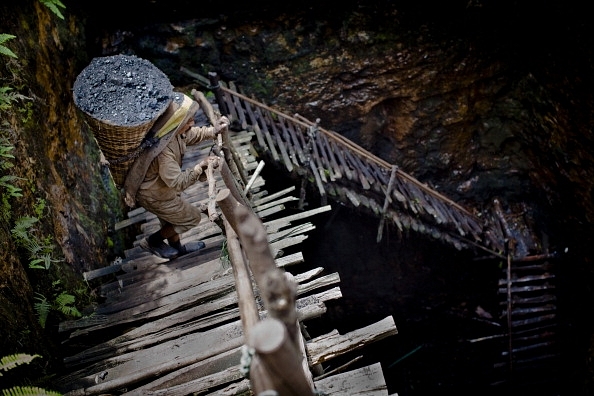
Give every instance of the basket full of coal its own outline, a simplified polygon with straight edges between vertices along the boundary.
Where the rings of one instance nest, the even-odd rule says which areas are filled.
[[[110,163],[109,167],[115,183],[119,186],[123,185],[127,172],[135,158],[130,158],[138,149],[147,133],[156,121],[165,111],[173,100],[173,87],[166,75],[149,61],[132,55],[115,55],[94,58],[86,68],[81,71],[74,84],[73,93],[74,103],[83,113],[105,157]]]

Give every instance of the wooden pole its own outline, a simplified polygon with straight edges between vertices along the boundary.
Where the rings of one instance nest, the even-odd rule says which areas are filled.
[[[217,202],[223,213],[224,226],[226,231],[227,247],[233,270],[238,298],[238,302],[245,338],[249,333],[250,329],[258,322],[259,318],[258,308],[257,308],[250,275],[236,230],[237,228],[237,218],[233,209],[241,205],[231,194],[228,189],[222,189],[216,197]]]
[[[246,181],[246,177],[245,172],[241,166],[241,162],[236,153],[232,148],[233,146],[229,135],[228,128],[224,128],[218,136],[218,145],[230,169],[236,178],[236,180],[241,180],[245,185]],[[209,121],[213,126],[216,125],[217,117],[212,106],[201,91],[193,89],[191,93],[196,101],[197,101],[207,117]]]
[[[214,177],[214,163],[209,161],[208,166],[206,172],[208,183],[208,192],[209,196],[208,201],[208,214],[210,222],[214,222],[219,219],[219,215],[216,209],[216,180]]]
[[[223,95],[220,84],[220,80],[216,72],[209,72],[208,77],[210,82],[210,86],[208,88],[212,90],[214,94],[221,113],[221,114],[229,116],[229,110],[224,100]]]
[[[390,201],[391,192],[393,187],[397,169],[397,166],[393,165],[390,178],[386,192],[384,204],[382,210],[380,223],[378,228],[377,239],[377,243],[381,242],[385,219],[385,215]]]
[[[264,391],[275,390],[279,396],[314,396],[314,391],[303,373],[298,354],[282,322],[272,318],[268,318],[261,321],[254,326],[248,340],[248,345],[256,350],[257,358],[252,363],[250,370],[250,378],[252,382],[254,394],[259,394]]]

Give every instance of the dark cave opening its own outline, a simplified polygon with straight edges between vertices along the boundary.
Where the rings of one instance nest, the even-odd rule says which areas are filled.
[[[413,232],[400,234],[395,226],[386,226],[381,242],[376,241],[379,219],[335,202],[329,202],[333,209],[310,220],[316,227],[300,246],[305,262],[289,269],[297,273],[323,266],[325,274],[339,273],[342,298],[326,303],[328,310],[322,317],[304,323],[310,335],[316,337],[334,330],[344,334],[392,316],[399,334],[378,341],[323,364],[326,372],[356,359],[353,368],[381,362],[389,393],[413,396],[451,391],[461,394],[517,394],[536,393],[544,395],[578,394],[582,391],[583,361],[586,357],[583,345],[587,338],[587,327],[576,310],[587,289],[586,285],[575,281],[570,256],[563,256],[555,261],[557,280],[557,333],[555,349],[560,354],[549,363],[552,374],[548,375],[539,368],[510,374],[505,366],[508,344],[504,299],[498,292],[498,284],[506,275],[506,260],[486,256],[482,251],[459,251],[453,247]],[[295,184],[297,197],[302,184],[270,165],[262,171],[268,189],[275,191]],[[308,186],[306,192],[307,210],[318,206],[320,197]]]

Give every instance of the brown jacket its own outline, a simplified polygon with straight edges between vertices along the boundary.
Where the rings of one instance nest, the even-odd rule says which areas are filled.
[[[183,191],[191,185],[196,182],[200,175],[194,172],[193,167],[182,171],[181,169],[183,157],[187,146],[195,145],[206,139],[212,139],[214,136],[214,127],[193,127],[184,134],[179,134],[173,138],[158,156],[152,161],[140,186],[140,190],[145,190],[150,189],[154,191],[172,189],[179,193]]]

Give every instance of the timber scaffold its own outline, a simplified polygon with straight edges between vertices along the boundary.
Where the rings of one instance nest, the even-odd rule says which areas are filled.
[[[491,337],[483,337],[481,341],[500,342],[501,361],[494,362],[494,368],[502,373],[493,383],[545,382],[554,380],[559,354],[556,338],[557,327],[554,264],[559,254],[534,241],[522,220],[513,215],[506,215],[497,200],[493,201],[491,207],[481,213],[465,208],[401,170],[398,166],[387,162],[335,132],[322,128],[319,119],[313,122],[297,114],[288,115],[240,93],[234,84],[220,81],[215,72],[204,78],[186,69],[181,70],[214,92],[220,107],[244,128],[255,133],[257,152],[270,159],[279,167],[299,175],[302,181],[300,206],[304,195],[304,184],[311,180],[321,198],[321,205],[326,205],[329,196],[334,201],[370,212],[380,218],[376,240],[381,241],[385,222],[389,221],[401,232],[414,231],[453,246],[458,250],[473,249],[486,255],[478,259],[493,259],[505,264],[499,281],[502,311],[499,318],[507,330],[503,335],[499,330]],[[544,248],[536,254],[530,253]]]
[[[458,249],[478,248],[493,256],[505,258],[505,237],[503,225],[494,214],[477,214],[453,201],[400,169],[397,165],[391,164],[364,149],[336,132],[322,128],[319,119],[314,122],[298,114],[288,115],[238,92],[234,84],[221,82],[215,73],[211,73],[208,79],[183,68],[183,71],[215,92],[220,106],[235,120],[240,124],[242,129],[249,128],[256,134],[258,152],[266,154],[275,162],[286,168],[287,172],[297,172],[305,180],[310,176],[320,196],[322,205],[326,204],[329,196],[336,201],[361,209],[366,209],[380,218],[377,239],[381,240],[386,220],[394,224],[400,232],[412,231],[421,233],[454,246]]]
[[[324,274],[324,268],[315,268],[292,275],[290,268],[305,261],[298,247],[315,226],[303,220],[332,209],[328,205],[283,216],[285,202],[299,199],[290,195],[294,188],[268,192],[255,157],[252,142],[255,132],[243,130],[225,131],[219,139],[188,147],[182,166],[186,169],[213,153],[218,157],[218,166],[212,165],[205,171],[208,183],[197,183],[182,193],[203,212],[203,221],[195,228],[181,235],[182,244],[202,240],[206,248],[169,261],[153,256],[139,247],[140,241],[161,227],[155,215],[141,208],[130,210],[127,218],[116,224],[116,230],[135,225],[140,229],[133,246],[125,252],[125,258],[114,261],[111,265],[84,273],[85,280],[94,286],[102,301],[82,318],[59,323],[59,331],[63,338],[66,372],[52,383],[64,395],[312,395],[389,395],[380,363],[358,366],[368,344],[398,334],[392,316],[347,333],[309,334],[305,322],[325,314],[326,302],[341,298],[339,273]],[[200,117],[214,122],[217,110],[199,90],[191,93],[201,105]],[[345,359],[330,369],[326,366],[338,357]]]

